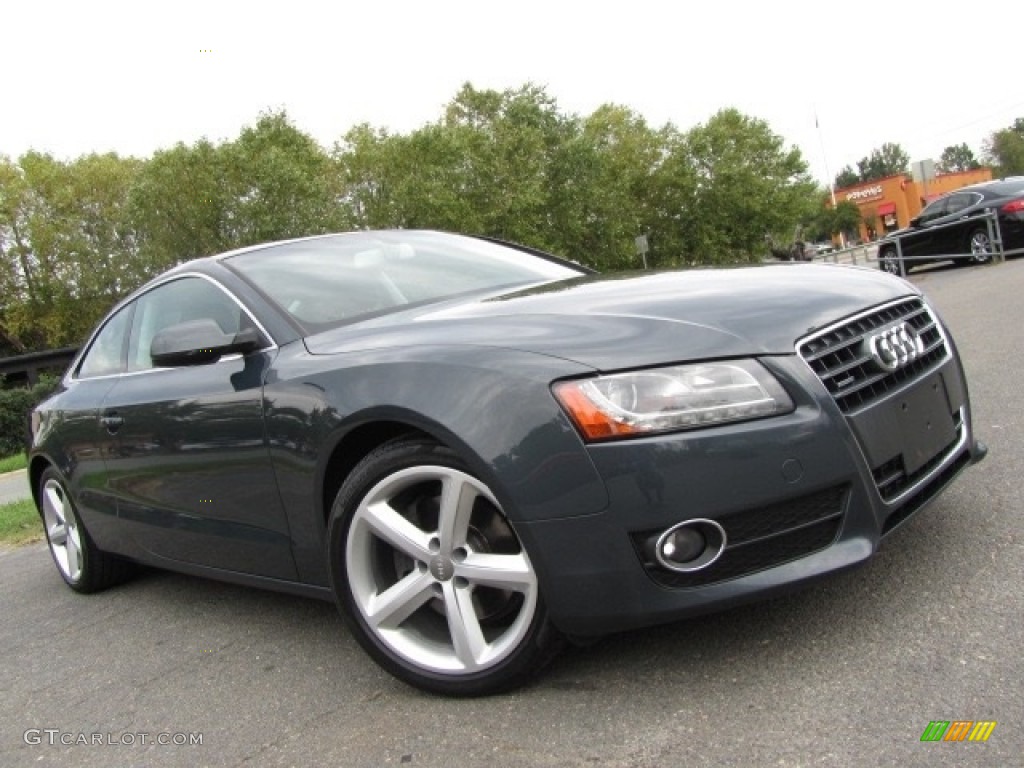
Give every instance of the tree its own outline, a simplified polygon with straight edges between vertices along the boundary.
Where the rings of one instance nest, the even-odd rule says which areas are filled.
[[[857,165],[861,182],[868,182],[894,175],[909,172],[909,156],[900,145],[892,143],[885,143],[879,148],[873,149],[869,156],[858,161]]]
[[[835,178],[835,189],[842,189],[859,184],[862,180],[860,176],[851,166],[847,165],[839,172]]]
[[[190,146],[180,143],[170,149],[157,151],[142,168],[131,191],[131,215],[140,234],[140,259],[150,273],[155,274],[181,261],[215,253],[228,248],[231,242],[227,229],[227,214],[230,204],[226,180],[226,161],[222,147],[202,138]]]
[[[943,150],[937,165],[938,173],[953,173],[973,170],[981,167],[973,152],[965,142],[960,144],[948,146]]]
[[[226,208],[223,223],[225,240],[233,247],[327,232],[339,228],[343,218],[337,204],[337,194],[329,157],[313,138],[299,130],[292,124],[285,111],[263,114],[255,125],[244,127],[236,141],[221,147],[223,182],[227,184]]]
[[[697,126],[686,133],[682,146],[692,167],[694,183],[690,207],[685,209],[686,257],[703,262],[718,262],[738,260],[759,260],[763,255],[766,234],[790,235],[795,225],[814,205],[816,187],[811,181],[799,149],[785,146],[783,139],[771,131],[767,123],[731,108],[720,111],[705,124]]]
[[[642,116],[623,106],[604,104],[581,121],[566,125],[565,139],[553,155],[548,175],[551,184],[549,240],[553,249],[603,269],[635,268],[638,264],[634,241],[638,235],[651,233],[655,194],[653,180],[663,156],[663,137],[648,125]]]
[[[862,220],[861,209],[854,203],[848,200],[838,201],[835,207],[826,208],[828,214],[825,219],[827,232],[832,236],[840,233],[849,234],[857,231]]]
[[[984,148],[986,158],[995,168],[996,174],[1001,177],[1016,175],[1024,175],[1024,117],[1016,119],[1012,126],[992,133],[985,143]]]
[[[87,155],[66,163],[42,153],[28,152],[16,164],[6,161],[2,165],[0,201],[0,237],[5,265],[0,279],[4,284],[4,298],[0,308],[0,327],[9,347],[33,349],[80,343],[95,322],[115,301],[137,285],[141,278],[136,269],[137,236],[128,213],[128,195],[141,161],[112,154]]]

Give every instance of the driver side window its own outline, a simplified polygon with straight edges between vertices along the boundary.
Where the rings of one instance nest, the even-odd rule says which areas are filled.
[[[924,208],[918,218],[921,223],[931,222],[947,214],[947,209],[948,199],[942,199],[933,202]]]
[[[119,311],[109,319],[95,338],[78,369],[77,376],[83,378],[112,375],[122,372],[124,368],[124,344],[133,308],[130,304]]]
[[[153,338],[158,332],[175,325],[193,320],[210,319],[217,323],[223,333],[233,335],[252,325],[247,315],[236,302],[218,287],[206,279],[195,277],[185,277],[158,286],[138,299],[128,347],[128,371],[135,371],[153,368],[150,349]]]

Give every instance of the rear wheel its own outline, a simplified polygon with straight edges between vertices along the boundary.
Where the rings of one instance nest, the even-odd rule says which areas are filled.
[[[131,565],[96,548],[83,524],[60,476],[53,468],[47,468],[41,476],[38,497],[38,505],[45,531],[50,552],[61,576],[67,585],[77,592],[90,593],[104,589],[123,580],[130,574]]]
[[[968,242],[969,244],[970,256],[966,263],[973,264],[983,264],[991,261],[993,252],[992,242],[987,228],[979,227],[971,231]]]
[[[491,490],[475,476],[453,451],[426,439],[401,439],[387,443],[365,458],[345,482],[333,505],[329,527],[329,552],[332,582],[338,604],[360,643],[381,666],[405,682],[429,691],[455,695],[479,695],[506,690],[522,683],[554,655],[562,641],[549,623],[531,561]]]

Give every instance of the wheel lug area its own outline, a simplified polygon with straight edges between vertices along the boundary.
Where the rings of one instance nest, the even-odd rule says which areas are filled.
[[[458,547],[453,550],[452,555],[452,560],[457,563],[461,563],[465,561],[468,556],[468,550],[464,547]]]
[[[431,553],[435,554],[439,553],[441,548],[440,539],[437,537],[432,537],[428,543],[428,547]]]
[[[443,585],[439,582],[435,582],[432,587],[433,592],[438,598],[443,598]]]
[[[470,586],[470,582],[465,578],[460,576],[454,577],[454,586],[458,589],[465,589]]]

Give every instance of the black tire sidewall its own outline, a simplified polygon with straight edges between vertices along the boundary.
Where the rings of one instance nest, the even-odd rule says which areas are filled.
[[[480,672],[466,675],[447,675],[417,668],[383,644],[366,624],[348,586],[346,566],[346,544],[354,513],[365,494],[384,478],[398,471],[419,466],[442,466],[476,476],[455,452],[427,439],[399,439],[383,445],[363,459],[344,482],[335,499],[329,515],[327,557],[332,590],[341,614],[364,650],[383,668],[404,682],[426,691],[448,695],[473,696],[498,693],[520,685],[547,662],[557,649],[557,635],[548,620],[542,596],[538,595],[535,611],[530,627],[517,649],[496,665]]]

